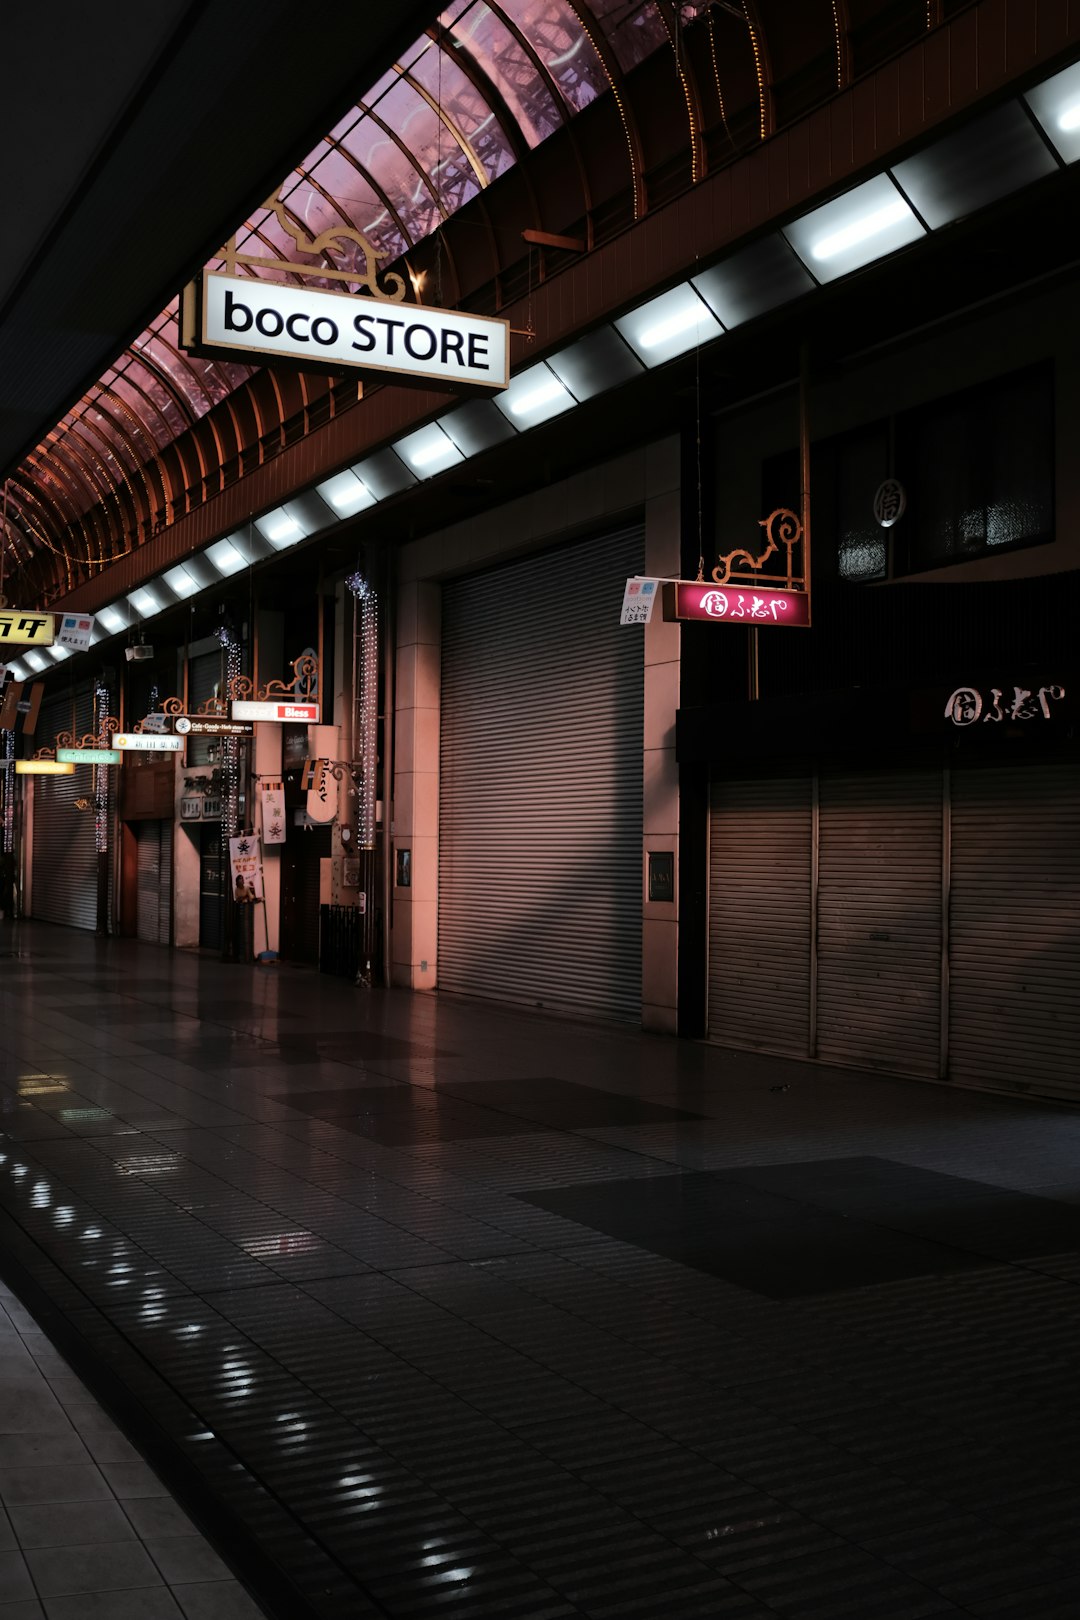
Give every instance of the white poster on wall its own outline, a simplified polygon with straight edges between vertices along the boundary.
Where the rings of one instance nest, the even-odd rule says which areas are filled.
[[[263,900],[263,880],[261,856],[258,842],[252,833],[246,833],[229,839],[232,890],[234,901],[239,904],[254,903]]]
[[[261,838],[264,846],[279,845],[286,842],[286,820],[283,785],[280,781],[260,783],[259,793],[261,818]]]

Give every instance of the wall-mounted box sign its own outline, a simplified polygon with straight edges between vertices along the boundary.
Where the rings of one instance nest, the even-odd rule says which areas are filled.
[[[94,614],[65,614],[60,616],[59,623],[56,630],[56,640],[58,644],[73,650],[82,651],[89,649],[95,621]]]
[[[75,768],[74,764],[50,760],[15,760],[15,775],[48,775],[53,776],[74,774]]]
[[[185,744],[183,738],[167,734],[149,733],[117,733],[112,734],[111,741],[115,749],[131,752],[181,752]]]
[[[117,749],[75,748],[57,748],[56,753],[57,761],[63,763],[111,766],[120,764],[123,754]]]
[[[302,363],[306,369],[339,371],[344,367],[393,374],[400,383],[437,381],[459,390],[491,392],[505,389],[509,380],[509,322],[504,320],[402,303],[386,298],[280,283],[217,272],[206,272],[184,291],[182,343],[193,353],[211,355],[225,351],[240,359],[275,357]]]
[[[247,721],[186,715],[177,715],[173,722],[175,732],[181,736],[239,737],[252,736],[254,731],[253,722]]]
[[[672,902],[675,897],[675,874],[674,853],[665,851],[649,851],[647,859],[648,889],[648,901],[653,902]]]
[[[753,586],[720,586],[710,583],[677,581],[667,584],[664,589],[664,618],[668,619],[751,625],[781,625],[807,627],[810,623],[810,597],[804,592]]]
[[[234,700],[231,705],[232,720],[263,721],[282,723],[293,723],[318,724],[320,717],[320,705],[316,702],[282,702],[247,700]]]
[[[19,645],[39,647],[51,646],[54,641],[55,617],[51,613],[2,608],[0,612],[0,647]]]

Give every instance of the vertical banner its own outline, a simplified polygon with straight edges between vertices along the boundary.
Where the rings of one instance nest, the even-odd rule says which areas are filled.
[[[286,840],[286,821],[283,786],[280,781],[262,781],[259,786],[259,793],[261,820],[261,838],[263,846],[284,844]]]
[[[307,788],[307,815],[316,824],[327,824],[335,819],[338,809],[338,782],[326,766],[337,761],[339,745],[339,729],[335,726],[313,725],[308,728],[308,741],[311,769],[305,780]]]
[[[261,857],[258,842],[252,833],[246,833],[229,839],[232,890],[234,901],[238,904],[249,904],[263,900],[263,878]]]

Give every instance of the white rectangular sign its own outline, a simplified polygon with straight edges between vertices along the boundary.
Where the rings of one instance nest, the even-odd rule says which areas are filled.
[[[346,293],[207,272],[203,276],[201,329],[197,338],[197,348],[225,348],[238,353],[277,356],[326,368],[357,367],[493,391],[504,389],[509,381],[509,321]]]
[[[311,724],[318,724],[320,716],[320,705],[315,702],[273,702],[246,700],[234,700],[231,705],[231,716],[233,720],[266,721],[284,723],[295,722]]]
[[[129,751],[178,752],[184,748],[184,738],[172,735],[149,733],[113,733],[111,737],[111,746],[116,749]]]
[[[59,615],[56,633],[56,644],[75,650],[85,650],[89,648],[95,620],[94,614],[75,614]]]
[[[653,608],[658,593],[659,579],[637,576],[626,581],[620,620],[621,625],[650,623]]]

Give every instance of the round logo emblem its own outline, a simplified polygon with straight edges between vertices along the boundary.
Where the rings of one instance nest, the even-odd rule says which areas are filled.
[[[185,715],[176,717],[175,724],[175,732],[185,735],[191,731],[191,720],[188,716]]]
[[[875,519],[881,527],[888,528],[894,525],[903,515],[906,509],[906,493],[902,484],[898,479],[888,478],[880,484],[874,496],[873,511]]]

